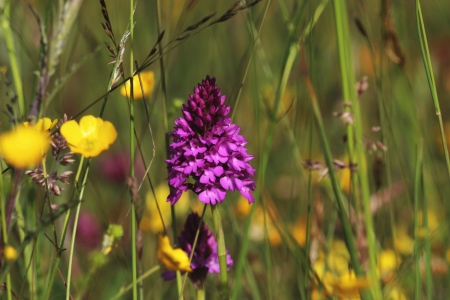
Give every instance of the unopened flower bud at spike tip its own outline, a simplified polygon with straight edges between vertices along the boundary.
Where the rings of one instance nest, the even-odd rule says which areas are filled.
[[[238,190],[251,203],[255,201],[251,192],[255,190],[255,183],[253,178],[255,171],[248,162],[254,157],[248,154],[245,146],[247,142],[244,137],[238,134],[240,130],[239,126],[231,123],[231,119],[228,115],[232,109],[225,105],[226,96],[221,94],[221,90],[217,87],[215,78],[207,76],[205,80],[194,89],[194,93],[189,96],[187,103],[183,105],[182,110],[183,116],[175,120],[175,126],[173,131],[170,135],[173,141],[169,147],[170,158],[166,160],[169,176],[169,184],[172,189],[167,201],[175,204],[179,199],[182,193],[190,189],[198,195],[201,202],[214,205],[223,201],[227,190]],[[189,177],[194,181],[188,182]]]

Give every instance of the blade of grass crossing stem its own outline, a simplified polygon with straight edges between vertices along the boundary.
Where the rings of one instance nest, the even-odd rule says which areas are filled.
[[[342,85],[344,101],[351,101],[354,120],[354,133],[351,126],[347,126],[349,154],[351,162],[358,161],[358,176],[353,176],[353,182],[356,183],[355,192],[360,188],[362,197],[364,216],[364,220],[367,237],[369,262],[370,266],[369,274],[373,283],[371,290],[375,299],[382,299],[382,293],[380,284],[377,273],[376,248],[374,228],[370,204],[370,194],[363,140],[361,115],[355,87],[354,89],[355,78],[351,61],[351,44],[346,2],[338,0],[333,0],[333,4],[336,27],[340,65],[342,80]],[[353,151],[351,144],[354,140],[356,143],[356,153],[352,153]],[[354,195],[359,198],[359,193]],[[356,154],[357,160],[354,159]],[[360,185],[358,187],[358,179]]]
[[[318,102],[314,91],[308,78],[306,82],[309,91],[312,104],[317,127],[319,132],[319,136],[324,150],[325,159],[327,164],[330,177],[338,209],[339,216],[343,227],[346,244],[349,252],[352,265],[356,275],[359,276],[363,275],[363,270],[358,259],[358,254],[352,229],[344,205],[343,197],[338,178],[335,171],[330,148],[326,135]],[[371,299],[370,293],[363,291],[361,294],[362,299]],[[380,297],[375,299],[381,299]]]
[[[435,83],[430,55],[427,41],[426,32],[424,24],[423,19],[420,2],[419,0],[416,0],[416,13],[418,32],[419,38],[422,57],[427,78],[428,83],[433,101],[435,109],[439,124],[441,138],[445,157],[446,163],[449,178],[450,180],[450,161],[446,139],[445,135],[440,106]]]
[[[420,245],[420,240],[418,236],[419,228],[419,210],[420,188],[420,184],[422,173],[423,146],[423,142],[420,141],[417,148],[417,152],[415,172],[414,183],[414,209],[415,239],[414,243],[415,267],[415,299],[417,300],[421,299],[421,285],[420,262],[420,252],[421,254]]]

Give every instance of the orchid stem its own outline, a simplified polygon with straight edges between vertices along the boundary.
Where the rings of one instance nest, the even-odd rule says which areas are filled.
[[[220,269],[220,292],[221,296],[220,299],[229,299],[229,293],[227,273],[228,273],[227,266],[227,261],[225,243],[223,230],[222,225],[219,208],[215,205],[210,205],[213,218],[215,229],[217,235],[218,249],[218,254]]]

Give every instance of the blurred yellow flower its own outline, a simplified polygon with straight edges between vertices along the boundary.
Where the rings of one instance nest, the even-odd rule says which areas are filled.
[[[140,77],[142,81],[142,91],[141,87],[138,74],[133,77],[133,94],[134,100],[138,100],[142,99],[144,94],[144,97],[150,97],[153,91],[155,83],[154,75],[154,71],[145,71],[140,73]],[[120,93],[124,96],[130,96],[130,81],[128,81],[120,88]]]
[[[433,210],[429,210],[427,214],[428,216],[428,229],[424,227],[423,212],[424,211],[419,211],[418,214],[418,219],[419,225],[420,227],[418,232],[418,236],[423,238],[430,235],[430,234],[434,234],[439,227],[439,225],[440,221],[438,216]]]
[[[16,260],[18,256],[18,252],[17,251],[14,247],[10,246],[6,246],[4,249],[4,256],[6,260],[11,261]]]
[[[301,215],[297,222],[291,227],[291,231],[294,238],[300,246],[304,247],[306,243],[307,220],[307,216],[303,215]]]
[[[394,250],[389,249],[387,250],[382,250],[378,255],[378,267],[379,275],[381,278],[384,283],[385,281],[385,283],[394,279],[396,272],[401,262],[401,258],[396,254]]]
[[[160,232],[164,230],[163,224],[160,217],[152,191],[149,191],[146,196],[146,208],[143,214],[142,218],[140,222],[140,230],[144,232],[150,231],[154,233]],[[164,222],[165,225],[168,226],[172,223],[171,212],[171,204],[168,202],[166,202],[167,196],[169,195],[170,191],[169,187],[166,182],[158,186],[155,190],[155,193]],[[189,197],[188,193],[183,193],[180,199],[177,203],[176,209],[177,215],[182,217],[186,215],[190,206]]]
[[[274,224],[275,220],[272,220],[272,216],[276,216],[274,207],[267,200],[266,205],[267,205],[265,214],[261,206],[257,206],[255,209],[253,221],[250,228],[250,237],[252,240],[260,242],[263,241],[266,236],[266,230],[269,243],[273,246],[277,246],[282,243],[282,239],[280,234],[277,228]],[[246,217],[250,212],[252,208],[244,197],[240,197],[236,205],[234,210],[237,215],[242,218]]]
[[[61,133],[67,141],[72,152],[80,154],[87,158],[97,156],[103,151],[108,149],[112,143],[116,140],[117,136],[116,130],[111,122],[100,119],[90,115],[82,117],[79,124],[73,120],[68,121],[62,125],[60,131]]]
[[[8,132],[3,133],[0,137],[0,156],[13,167],[21,169],[34,166],[40,163],[44,155],[47,151],[50,145],[50,140],[48,134],[36,129],[33,127],[27,127],[23,125],[17,125],[15,128]]]
[[[56,119],[52,121],[50,118],[40,118],[42,119],[38,119],[35,124],[31,125],[30,126],[29,122],[24,122],[23,125],[27,127],[33,127],[41,131],[45,131],[43,132],[49,131],[57,124],[58,120]]]
[[[347,273],[349,269],[350,255],[348,251],[344,241],[337,239],[332,243],[327,259],[328,266],[333,273],[340,275]]]
[[[341,188],[343,192],[348,193],[351,191],[351,172],[350,168],[347,167],[339,171],[338,175]]]
[[[406,226],[402,225],[398,225],[397,227],[396,225],[395,232],[394,247],[397,252],[403,255],[407,256],[412,254],[414,249],[414,239],[409,236]]]
[[[335,282],[333,286],[335,290],[335,294],[339,296],[339,299],[360,299],[360,292],[365,289],[367,289],[370,285],[368,279],[364,277],[356,277],[353,271],[347,272],[339,277],[339,279]]]
[[[170,243],[169,238],[167,235],[160,234],[158,237],[158,243],[157,256],[160,261],[171,271],[192,272],[190,265],[189,257],[187,255],[182,249],[178,248],[173,248]]]
[[[406,300],[408,299],[400,288],[396,286],[392,286],[388,285],[384,288],[384,299],[389,300]]]

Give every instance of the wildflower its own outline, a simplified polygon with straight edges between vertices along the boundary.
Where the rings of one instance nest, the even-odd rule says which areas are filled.
[[[108,255],[111,251],[114,244],[122,238],[123,234],[123,227],[120,225],[114,224],[110,224],[107,231],[103,236],[102,247],[102,251],[101,251],[104,255]]]
[[[117,136],[117,133],[112,123],[90,115],[82,117],[79,124],[73,120],[68,121],[62,125],[60,131],[61,133],[67,141],[72,152],[80,154],[87,158],[96,156],[108,148],[115,140]]]
[[[169,184],[172,189],[167,201],[174,205],[180,198],[182,193],[189,189],[197,194],[201,202],[214,205],[223,201],[227,190],[237,190],[251,203],[255,201],[250,191],[255,191],[253,176],[255,171],[248,162],[254,157],[248,154],[245,146],[247,142],[239,133],[240,127],[231,123],[231,118],[227,117],[231,108],[225,105],[226,96],[221,94],[220,90],[215,83],[215,78],[207,76],[188,98],[188,103],[182,106],[183,117],[176,119],[174,131],[170,135],[173,141],[169,148],[170,158],[166,160],[169,173]],[[185,182],[191,177],[195,183]]]
[[[18,252],[17,251],[14,247],[10,246],[6,246],[4,249],[4,256],[6,260],[11,261],[16,260],[18,256]]]
[[[178,248],[174,248],[170,245],[169,236],[160,234],[158,237],[158,243],[157,256],[160,261],[171,271],[192,272],[192,269],[191,269],[188,255],[182,249]]]
[[[180,248],[184,251],[187,256],[191,256],[191,252],[194,251],[190,265],[192,272],[188,275],[192,282],[197,286],[204,282],[208,273],[219,273],[220,271],[218,252],[218,245],[212,233],[204,223],[200,224],[201,220],[200,216],[195,213],[191,213],[187,218],[184,228],[178,240]],[[228,253],[226,258],[227,262],[227,266],[233,265],[233,260]],[[171,279],[175,276],[171,273],[166,273],[162,275],[166,280]],[[197,233],[199,229],[198,240],[193,251],[195,237]]]
[[[397,225],[395,229],[396,232],[394,242],[394,246],[396,251],[401,254],[407,256],[412,254],[414,250],[414,243],[415,243],[413,238],[411,238],[407,231],[407,229],[405,225]]]
[[[0,137],[0,154],[6,162],[16,168],[21,169],[39,164],[50,145],[50,139],[47,133],[45,133],[33,127],[27,127],[23,125],[19,125],[10,131],[2,134]]]
[[[382,280],[386,283],[387,282],[391,281],[395,276],[398,268],[401,263],[401,258],[392,250],[382,250],[378,255],[378,271]]]
[[[38,119],[35,124],[31,124],[28,122],[24,122],[23,125],[27,127],[33,127],[41,131],[46,132],[50,131],[57,123],[59,121],[56,119],[52,121],[50,118],[40,118],[42,119]]]
[[[79,216],[79,220],[77,226],[77,230],[76,234],[77,244],[81,244],[85,249],[93,250],[100,246],[102,239],[102,231],[101,226],[97,218],[94,214],[87,212],[81,212]]]
[[[123,151],[105,155],[100,162],[99,170],[103,177],[113,182],[122,184],[126,182],[130,173],[130,153],[127,151]],[[143,176],[145,172],[145,168],[142,159],[136,157],[135,164],[135,174],[138,178]]]
[[[153,91],[155,82],[154,77],[154,71],[145,71],[140,73],[140,77],[142,82],[142,91],[141,87],[138,74],[133,77],[133,94],[134,100],[138,100],[142,99],[144,94],[144,97],[150,97]],[[122,87],[120,91],[121,94],[126,97],[130,95],[130,81],[127,81]]]
[[[169,187],[165,184],[160,184],[155,190],[156,199],[153,196],[152,191],[149,191],[146,196],[146,208],[141,219],[139,228],[144,232],[149,231],[155,233],[164,231],[163,224],[156,205],[156,200],[157,198],[159,207],[161,214],[166,226],[169,226],[171,223],[171,205],[165,201],[165,197],[169,194]],[[185,200],[180,203],[181,206],[177,207],[177,216],[181,216],[185,217],[188,211],[189,207],[189,198],[187,194],[184,194],[181,199]]]

